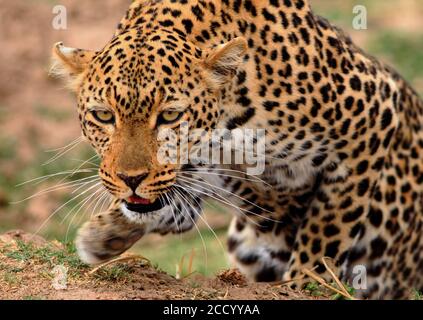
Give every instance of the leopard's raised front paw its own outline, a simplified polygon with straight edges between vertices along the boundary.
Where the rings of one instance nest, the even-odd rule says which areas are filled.
[[[78,231],[76,239],[76,246],[79,257],[84,262],[90,264],[97,264],[111,259],[119,255],[130,248],[133,244],[143,236],[145,232],[141,226],[129,223],[122,219],[110,219],[107,212],[105,213],[100,213],[84,224]]]

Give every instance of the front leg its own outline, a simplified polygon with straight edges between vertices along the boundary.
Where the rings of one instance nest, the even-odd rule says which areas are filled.
[[[359,239],[363,237],[366,232],[366,221],[373,198],[374,190],[380,178],[380,169],[383,165],[384,157],[362,158],[340,167],[332,172],[326,172],[302,223],[298,230],[293,248],[293,252],[289,262],[289,266],[282,279],[286,281],[301,277],[305,268],[310,270],[314,269],[322,278],[329,282],[334,281],[322,262],[322,257],[332,258],[337,268],[333,271],[341,280],[346,281],[351,280],[351,275],[345,274],[345,270],[352,270],[348,264],[349,256]],[[304,281],[296,281],[296,285],[303,285]],[[362,172],[365,166],[367,171]]]
[[[76,239],[76,245],[77,251],[82,261],[89,264],[97,264],[106,261],[115,257],[127,250],[146,233],[145,226],[129,221],[122,212],[119,200],[115,201],[108,210],[95,215],[81,227],[78,231]]]
[[[275,190],[275,188],[249,181],[236,180],[224,186],[232,192],[241,195],[244,201],[240,203],[229,229],[227,244],[231,262],[252,281],[269,282],[281,280],[284,273],[288,268],[288,263],[292,253],[298,227],[304,216],[308,204],[314,193],[314,181],[297,189],[287,190],[283,189]],[[268,180],[276,185],[277,181]]]
[[[281,280],[283,274],[287,269],[288,262],[291,255],[292,243],[290,239],[294,239],[295,229],[287,224],[277,223],[269,230],[265,230],[258,225],[247,222],[245,218],[239,217],[234,217],[229,228],[228,241],[227,240],[229,258],[233,266],[238,268],[247,278],[253,281],[264,282],[271,282]],[[264,221],[262,225],[269,224],[270,221]]]

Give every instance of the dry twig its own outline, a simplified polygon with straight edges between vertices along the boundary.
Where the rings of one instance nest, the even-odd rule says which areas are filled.
[[[109,265],[113,264],[117,262],[120,262],[134,260],[140,260],[147,261],[149,265],[150,264],[150,260],[141,255],[137,255],[129,254],[131,255],[127,255],[121,256],[106,262],[96,267],[87,273],[90,275],[94,274],[99,270]]]

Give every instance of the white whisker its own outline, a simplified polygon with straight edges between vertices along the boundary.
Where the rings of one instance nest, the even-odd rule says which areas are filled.
[[[91,160],[94,158],[95,158],[96,155],[93,156],[86,160],[81,163],[74,171],[69,177],[72,177],[77,171],[78,170],[80,169]]]
[[[169,198],[169,197],[166,193],[164,194],[167,200],[167,201],[171,206],[172,213],[175,223],[177,227],[178,233],[180,233],[180,231],[181,231],[178,223],[176,217],[175,211],[173,209],[172,205],[174,206],[176,210],[178,210],[175,203],[174,203],[173,199]]]
[[[71,161],[80,162],[86,162],[84,163],[89,164],[95,167],[95,169],[98,169],[100,167],[99,164],[91,161],[83,160],[74,158],[70,158],[72,159],[68,159]],[[96,154],[93,156],[98,157],[98,155]]]
[[[72,150],[79,145],[80,141],[74,144],[70,147],[60,152],[59,152],[51,158],[41,165],[45,166],[57,160]]]
[[[196,171],[199,173],[205,172],[209,172],[211,170],[215,172],[224,171],[232,172],[237,173],[251,177],[254,179],[256,179],[261,182],[270,186],[266,181],[262,179],[255,175],[249,174],[245,171],[238,170],[226,168],[203,167],[195,167],[194,169],[182,170],[178,171],[181,172],[187,171],[190,172],[190,170],[195,171]]]
[[[94,182],[99,179],[97,175],[92,175],[94,176],[91,176],[79,179],[76,181],[72,181],[53,186],[40,191],[28,197],[18,201],[12,202],[10,203],[13,204],[18,204],[23,202],[45,194],[59,190],[68,188],[82,185],[87,184]],[[83,181],[85,180],[91,180],[89,181]]]
[[[112,197],[108,191],[106,190],[107,191],[103,200],[102,199],[101,207],[99,212],[103,212],[104,211],[104,207],[105,205],[107,210],[109,208],[111,203]]]
[[[79,206],[79,208],[74,214],[73,212],[73,216],[68,224],[67,230],[65,238],[65,241],[67,241],[69,231],[74,219],[86,204],[97,194],[102,191],[105,191],[100,188],[97,190],[89,195],[72,208],[65,216],[60,223],[62,224],[75,209]],[[92,202],[88,205],[87,209],[89,208],[93,201],[90,201]],[[82,204],[80,203],[83,202]]]
[[[184,201],[189,202],[181,196],[183,195],[179,196],[177,195],[181,193],[176,189],[174,187],[173,191],[177,193],[174,193],[174,195],[178,197],[181,201],[181,203],[185,208],[188,214],[188,216],[192,222],[198,233],[202,242],[203,249],[205,257],[205,267],[207,271],[208,265],[208,258],[207,247],[206,247],[204,239],[194,219],[190,216],[189,211],[185,206]]]
[[[280,222],[279,221],[266,217],[246,209],[240,207],[231,202],[227,199],[225,198],[221,195],[212,190],[211,189],[212,194],[209,193],[210,190],[205,188],[204,186],[196,185],[195,183],[188,181],[182,179],[184,178],[181,178],[182,181],[190,185],[185,185],[185,187],[189,188],[194,191],[198,192],[215,200],[222,203],[234,208],[238,211],[244,216],[252,223],[256,225],[260,225],[245,214],[248,213],[254,216],[256,216],[265,220],[276,222]],[[205,191],[199,190],[195,188],[193,187],[198,187],[206,190],[208,191]]]
[[[252,179],[244,177],[233,175],[223,174],[216,172],[203,171],[191,170],[181,170],[183,171],[178,171],[178,173],[190,173],[195,172],[200,174],[203,175],[203,174],[207,175],[215,175],[221,177],[231,177],[231,178],[243,180],[253,182],[260,182],[265,184],[270,187],[273,187],[268,183],[266,182],[261,179]]]
[[[47,152],[54,152],[62,150],[67,148],[74,144],[80,143],[84,137],[80,136],[74,140],[67,145],[66,146],[53,149],[49,149],[45,151]]]
[[[254,206],[259,209],[264,211],[268,213],[272,213],[272,212],[255,204],[247,199],[244,198],[230,191],[220,187],[214,185],[204,180],[201,176],[192,174],[201,178],[201,180],[199,180],[189,177],[183,177],[186,179],[195,181],[196,183],[200,183],[205,184],[213,188],[217,188],[217,189],[227,193],[237,198]]]
[[[59,173],[50,174],[28,180],[19,184],[15,185],[15,187],[19,187],[30,183],[33,182],[37,182],[33,185],[35,185],[39,184],[48,179],[54,177],[62,175],[69,174],[74,172],[74,170],[67,170],[69,171],[57,172]],[[96,172],[94,171],[98,168],[85,168],[80,170],[79,170],[75,173],[89,173]]]
[[[93,202],[95,202],[95,205],[94,205],[90,215],[91,218],[95,213],[96,215],[96,210],[99,205],[101,201],[108,192],[107,191],[103,189],[104,190],[93,199]]]
[[[90,179],[90,183],[91,182],[96,181],[101,181],[99,177],[97,176],[94,178],[92,178],[92,181]],[[73,194],[77,192],[78,190],[82,188],[82,186],[79,186],[79,187],[71,192],[71,194]]]
[[[38,234],[41,229],[45,226],[48,221],[50,221],[53,216],[69,203],[73,201],[86,193],[96,187],[102,183],[100,182],[98,182],[94,185],[90,186],[90,187],[74,197],[67,201],[59,207],[51,214],[49,216],[41,225],[37,230],[34,234]]]
[[[192,207],[197,214],[199,218],[203,221],[212,233],[218,242],[222,250],[225,252],[225,249],[223,245],[215,232],[211,227],[203,216],[198,211],[195,207],[196,206],[192,206]],[[200,203],[196,200],[195,195],[192,195],[192,192],[190,192],[183,187],[183,186],[179,184],[174,184],[188,193],[186,194],[189,195],[193,201],[195,201],[198,206],[201,207]],[[182,195],[181,192],[177,192],[180,193],[182,197]]]

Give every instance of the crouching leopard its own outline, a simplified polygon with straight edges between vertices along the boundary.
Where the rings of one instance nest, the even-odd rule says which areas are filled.
[[[70,88],[76,93],[79,117],[83,134],[101,158],[99,173],[103,185],[114,198],[108,210],[92,217],[79,231],[76,242],[80,257],[87,263],[97,264],[121,254],[147,233],[179,233],[193,228],[201,215],[203,198],[213,197],[233,206],[234,211],[227,242],[230,259],[250,280],[268,282],[300,279],[303,269],[313,270],[329,281],[331,276],[322,262],[323,257],[330,257],[336,265],[336,275],[345,282],[353,281],[355,265],[366,269],[366,283],[357,292],[358,297],[375,299],[388,298],[406,298],[412,289],[423,290],[423,126],[423,102],[407,82],[392,69],[359,49],[344,32],[313,13],[306,0],[139,0],[133,2],[109,43],[100,52],[70,48],[58,43],[53,47],[54,72],[67,78]],[[167,142],[158,138],[159,130],[167,128],[179,133],[184,122],[190,130],[199,128],[207,132],[220,128],[231,130],[246,128],[265,129],[265,169],[259,176],[250,176],[242,164],[199,164],[163,163],[157,159],[158,150]],[[186,148],[193,148],[195,141],[189,141]]]

